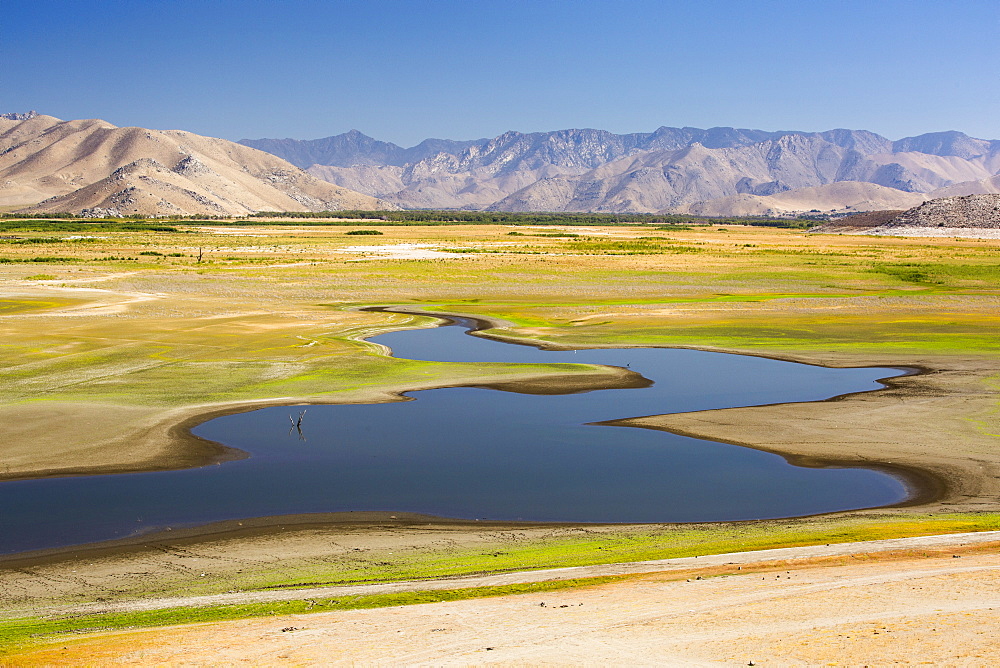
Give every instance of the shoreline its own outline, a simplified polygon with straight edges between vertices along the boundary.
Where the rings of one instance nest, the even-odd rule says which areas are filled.
[[[156,441],[156,455],[124,463],[65,466],[17,470],[10,467],[0,473],[0,482],[74,476],[158,472],[203,467],[250,457],[244,451],[196,436],[191,432],[196,426],[215,418],[276,406],[372,404],[414,400],[407,393],[454,387],[471,387],[528,394],[568,394],[588,391],[645,387],[651,382],[629,369],[602,366],[602,373],[566,374],[545,373],[514,380],[473,380],[386,387],[372,391],[355,393],[349,401],[332,401],[314,397],[285,397],[217,404],[199,404],[158,411],[155,423],[129,436],[133,439]],[[486,333],[482,330],[507,327],[508,323],[500,319],[443,312],[429,312],[403,307],[379,306],[357,309],[363,311],[396,313],[434,318],[449,323],[465,320],[476,324],[467,333],[504,343],[534,347],[541,350],[625,349],[634,348],[686,349],[763,358],[829,368],[865,368],[882,366],[902,370],[903,374],[876,379],[880,383],[890,387],[894,379],[934,372],[928,368],[912,365],[870,364],[836,365],[772,354],[760,354],[709,347],[611,344],[569,346],[548,342],[524,340]],[[800,455],[770,450],[745,442],[708,438],[693,432],[673,431],[678,434],[772,452],[790,460]],[[764,409],[776,406],[837,401],[857,395],[877,393],[887,388],[848,393],[813,402],[787,402],[780,404],[763,404],[746,407]],[[49,407],[56,405],[39,402],[34,404],[14,404],[15,408],[24,409],[28,406]],[[94,409],[99,404],[79,403],[75,406]],[[834,466],[854,460],[827,460]],[[720,408],[696,412],[709,413],[733,409]],[[645,416],[621,420],[639,420],[660,416]]]
[[[206,406],[187,407],[181,414],[188,414],[178,422],[175,414],[161,421],[160,428],[170,450],[179,454],[160,456],[145,469],[123,464],[115,471],[107,467],[63,469],[54,474],[41,469],[16,479],[31,479],[86,474],[170,470],[215,464],[247,457],[245,452],[195,436],[190,430],[213,418],[271,406],[332,403],[375,403],[411,400],[405,393],[442,387],[478,387],[535,394],[564,393],[616,387],[635,387],[647,382],[640,374],[622,369],[620,373],[601,376],[603,383],[589,374],[541,375],[534,378],[488,383],[467,382],[381,390],[362,399],[349,402],[318,402],[314,399],[286,397],[219,407],[205,412]],[[708,435],[701,431],[661,423],[680,416],[709,416],[731,411],[761,411],[844,402],[859,396],[871,397],[898,387],[900,379],[918,377],[940,371],[919,365],[895,365],[903,374],[878,379],[886,388],[844,394],[818,401],[775,404],[628,418],[600,423],[658,430],[775,453],[793,465],[815,468],[863,468],[887,473],[902,481],[908,490],[907,499],[891,505],[743,522],[809,518],[870,511],[883,512],[947,502],[949,494],[954,495],[953,476],[935,469],[933,463],[904,463],[870,460],[861,457],[831,457],[773,447],[751,441]],[[426,524],[436,526],[494,527],[507,529],[529,527],[599,527],[607,523],[553,522],[486,522],[424,515],[417,513],[357,511],[288,516],[269,516],[223,521],[179,529],[166,529],[116,540],[0,555],[3,564],[18,562],[35,563],[71,558],[72,553],[115,553],[139,549],[144,545],[161,540],[195,542],[211,540],[221,534],[260,535],[283,529],[284,525],[303,526],[372,526]],[[522,341],[480,332],[484,329],[507,326],[503,321],[456,314],[376,307],[367,310],[394,312],[430,317],[452,322],[460,318],[476,325],[468,333],[505,342],[545,349],[626,348],[670,348],[674,346],[570,346]],[[802,362],[786,356],[734,353],[837,368],[847,366]],[[193,444],[206,457],[196,464],[183,464],[198,457],[189,451]],[[612,526],[642,526],[624,523]],[[861,363],[854,368],[873,366]]]
[[[822,458],[763,447],[746,441],[710,438],[699,433],[644,424],[642,420],[686,413],[665,414],[618,419],[586,424],[645,428],[767,452],[780,456],[793,466],[809,468],[857,468],[883,472],[900,480],[907,488],[907,498],[897,503],[889,505],[769,519],[784,519],[803,518],[847,512],[912,507],[928,504],[941,500],[948,491],[946,480],[932,470],[887,462],[859,463],[858,459],[846,458],[842,459]],[[408,307],[389,306],[385,307],[365,307],[363,311],[398,313],[438,318],[446,322],[470,321],[476,325],[466,333],[505,343],[534,347],[541,350],[566,350],[647,348],[684,349],[742,355],[828,368],[873,368],[884,367],[898,370],[903,373],[875,379],[885,387],[843,394],[816,401],[786,402],[740,407],[748,409],[765,409],[774,407],[842,401],[857,396],[874,394],[893,387],[897,379],[932,373],[933,369],[917,365],[880,364],[834,365],[774,354],[758,354],[742,351],[733,351],[710,347],[611,344],[607,345],[562,345],[550,342],[521,340],[483,332],[490,329],[505,328],[512,324],[501,319],[437,311],[424,311]],[[690,414],[709,414],[732,409],[721,408],[694,412]]]
[[[501,531],[532,528],[544,529],[582,527],[636,526],[588,523],[563,523],[500,521],[482,521],[442,517],[410,512],[376,511],[343,511],[338,512],[264,516],[224,520],[186,527],[159,529],[118,539],[5,554],[0,554],[0,569],[13,569],[87,558],[103,558],[133,553],[167,541],[172,545],[192,545],[219,540],[250,539],[271,535],[279,531],[401,529],[420,527],[445,527],[463,530],[492,530]]]
[[[149,423],[128,434],[128,440],[141,442],[146,450],[156,450],[151,456],[138,457],[129,462],[97,463],[74,466],[53,466],[19,470],[9,467],[0,473],[0,482],[87,475],[141,473],[198,468],[245,458],[250,455],[241,450],[194,435],[191,430],[214,418],[278,406],[375,404],[415,400],[407,395],[412,392],[457,387],[474,387],[531,394],[566,394],[590,390],[641,387],[649,382],[630,370],[606,367],[590,373],[542,373],[528,374],[514,380],[494,380],[496,375],[487,374],[438,382],[406,384],[353,393],[351,400],[340,400],[313,396],[272,398],[223,404],[200,404],[162,410],[154,408],[144,409],[153,416]],[[47,418],[52,409],[61,408],[95,411],[102,407],[121,411],[123,407],[92,403],[38,403],[16,404],[3,408],[24,414],[34,408],[43,409],[44,415],[33,419]]]

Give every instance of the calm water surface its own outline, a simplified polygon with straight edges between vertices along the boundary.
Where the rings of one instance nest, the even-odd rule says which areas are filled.
[[[793,401],[809,401],[882,387],[876,380],[901,373],[896,368],[829,369],[753,357],[677,349],[619,349],[553,352],[466,335],[470,321],[444,327],[391,333],[374,338],[402,358],[472,362],[583,362],[628,367],[654,382],[648,388],[603,390],[568,395],[528,395],[477,388],[448,388],[412,393],[412,401],[372,405],[276,407],[213,419],[193,429],[195,434],[252,453],[248,459],[184,471],[44,479],[0,483],[0,554],[111,539],[151,530],[257,516],[360,510],[407,511],[470,519],[605,522],[718,521],[793,516],[891,504],[907,498],[904,483],[884,473],[861,469],[811,469],[792,466],[778,455],[651,430],[587,423],[646,415]],[[289,431],[288,415],[308,407],[303,423],[304,440]]]

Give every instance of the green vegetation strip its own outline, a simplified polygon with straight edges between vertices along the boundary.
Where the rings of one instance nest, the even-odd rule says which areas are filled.
[[[112,232],[133,231],[156,232],[180,232],[178,228],[153,220],[142,220],[126,222],[122,220],[106,220],[102,219],[89,222],[70,220],[47,220],[29,219],[27,220],[0,220],[0,232]],[[206,223],[210,221],[200,221]]]
[[[557,581],[472,588],[349,596],[303,600],[167,609],[137,612],[84,615],[43,619],[28,618],[0,621],[0,656],[64,638],[68,635],[130,629],[135,629],[204,622],[213,622],[270,616],[351,610],[454,601],[552,591],[576,587],[601,584],[630,576],[611,576]]]
[[[271,570],[254,574],[245,573],[235,582],[227,579],[225,587],[252,590],[419,580],[688,557],[768,549],[855,542],[944,534],[1000,530],[1000,513],[969,513],[964,514],[931,515],[927,514],[829,517],[716,524],[623,527],[604,532],[580,527],[573,535],[505,542],[499,540],[479,547],[402,551],[398,548],[360,553],[356,561],[341,560],[325,563],[276,564]],[[210,583],[195,583],[183,589],[190,594],[213,594]],[[180,590],[163,594],[184,593]]]
[[[573,225],[629,225],[642,224],[665,225],[693,225],[697,226],[729,224],[796,229],[806,229],[826,220],[826,215],[795,218],[737,217],[710,218],[684,215],[541,212],[518,212],[442,210],[416,210],[394,211],[370,210],[339,210],[315,212],[259,212],[252,215],[250,220],[236,220],[199,216],[170,216],[163,218],[146,218],[138,215],[115,218],[85,219],[99,223],[122,224],[155,224],[164,220],[198,224],[227,225],[258,225],[260,218],[291,219],[298,225],[339,225],[350,224],[349,220],[365,219],[375,224],[430,225],[472,224]],[[79,220],[83,217],[69,213],[47,214],[26,214],[0,213],[0,230],[7,220],[16,221],[49,218],[65,220]],[[269,225],[287,223],[267,221]],[[332,218],[342,220],[320,220]]]

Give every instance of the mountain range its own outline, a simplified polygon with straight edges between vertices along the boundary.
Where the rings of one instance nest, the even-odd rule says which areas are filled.
[[[407,149],[354,131],[320,140],[243,140],[238,143],[176,130],[163,131],[118,126],[96,119],[67,121],[29,112],[0,115],[0,207],[34,213],[72,212],[87,215],[193,215],[240,216],[259,211],[316,211],[346,209],[440,208],[515,211],[567,211],[684,213],[703,216],[786,215],[909,209],[933,198],[1000,192],[1000,141],[977,139],[959,132],[937,132],[893,141],[869,131],[781,132],[731,128],[662,128],[650,133],[617,134],[593,128],[531,133],[507,132],[495,138],[464,141],[429,139]]]
[[[329,182],[379,198],[405,208],[447,208],[516,211],[586,211],[688,213],[702,215],[780,215],[806,212],[843,213],[882,209],[907,209],[933,197],[1000,191],[1000,141],[977,139],[956,131],[930,133],[894,141],[865,130],[836,129],[823,132],[769,131],[723,127],[709,129],[662,127],[651,133],[617,134],[602,130],[578,129],[531,133],[507,132],[494,138],[463,141],[428,139],[408,149],[354,131],[318,140],[270,139],[243,140],[239,143],[275,154]]]
[[[132,127],[118,127],[97,119],[66,121],[33,112],[0,115],[0,206],[29,213],[71,212],[85,215],[140,216],[191,215],[238,216],[260,211],[318,211],[340,209],[393,209],[397,206],[319,179],[274,155],[225,140],[175,130],[161,131]]]

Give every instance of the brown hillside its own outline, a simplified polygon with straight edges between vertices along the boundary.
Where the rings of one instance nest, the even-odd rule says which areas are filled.
[[[395,208],[379,199],[321,181],[275,156],[228,141],[176,130],[161,131],[132,127],[120,128],[99,120],[64,121],[48,116],[39,116],[23,121],[0,120],[0,205],[24,205],[23,212],[68,212],[119,215],[243,215],[261,210],[292,211]]]

